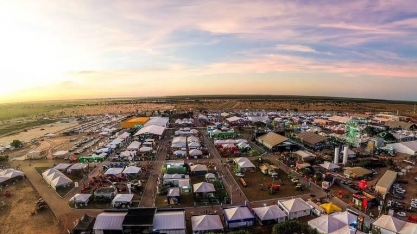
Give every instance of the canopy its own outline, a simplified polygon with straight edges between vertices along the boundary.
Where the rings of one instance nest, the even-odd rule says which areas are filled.
[[[312,220],[308,221],[308,225],[314,229],[316,229],[321,233],[329,233],[334,232],[348,225],[338,220],[331,216],[327,215],[323,215],[319,217]]]
[[[170,197],[176,197],[180,196],[180,192],[179,187],[172,187],[174,188],[169,188],[168,191],[167,196]]]
[[[225,144],[225,141],[223,140],[215,140],[214,143],[216,145],[220,145]]]
[[[111,203],[113,206],[116,203],[127,203],[132,201],[134,194],[117,194],[114,198]]]
[[[58,151],[53,154],[54,157],[58,157],[66,155],[68,152],[69,151]]]
[[[127,148],[127,150],[135,150],[135,151],[139,149],[141,145],[141,143],[137,141],[133,141]]]
[[[0,172],[0,176],[2,176],[8,178],[13,178],[19,176],[24,176],[24,173],[20,171],[13,169],[8,169],[4,170]]]
[[[165,127],[156,125],[148,125],[150,126],[146,126],[140,129],[135,135],[136,136],[144,134],[150,134],[157,135],[161,136],[165,130]]]
[[[173,154],[179,156],[185,156],[186,155],[186,151],[178,150],[176,152],[175,150]]]
[[[198,156],[202,155],[202,151],[197,149],[192,149],[194,150],[190,150],[189,153],[190,156]]]
[[[233,144],[222,144],[222,146],[221,144],[222,148],[232,149],[237,147]]]
[[[194,143],[192,142],[198,143],[199,141],[199,139],[197,137],[193,136],[189,136],[187,139],[189,143]]]
[[[391,231],[395,233],[400,232],[404,225],[405,227],[406,222],[398,219],[389,215],[381,215],[373,224],[373,225],[381,228],[387,230]]]
[[[122,173],[123,169],[124,168],[110,168],[103,174],[108,175],[117,175],[121,173]]]
[[[61,172],[55,169],[51,168],[42,173],[42,176],[48,184],[50,184],[55,190],[57,186],[58,187],[66,185],[72,183],[72,180],[70,179]]]
[[[203,182],[201,182],[193,185],[194,193],[205,193],[214,192],[216,191],[214,185],[211,183]]]
[[[416,234],[417,232],[417,224],[415,223],[413,223],[407,222],[403,227],[399,233],[402,234]]]
[[[86,203],[89,199],[91,196],[91,194],[76,194],[68,201],[72,201],[82,203]]]
[[[206,175],[205,173],[205,178],[208,179],[215,179],[216,177],[214,173],[207,173]]]
[[[87,165],[89,164],[76,163],[74,164],[70,167],[69,166],[68,170],[79,170],[84,169],[89,166]]]
[[[191,172],[202,171],[208,171],[208,169],[206,165],[198,164],[191,166],[190,167]]]
[[[187,145],[190,147],[194,147],[194,148],[202,146],[199,144],[201,143],[196,142],[192,142]]]
[[[69,163],[60,163],[54,167],[54,169],[59,170],[64,170],[68,168],[68,167],[72,165]]]
[[[343,210],[338,206],[331,202],[329,203],[327,203],[320,205],[326,212],[328,214],[334,213],[335,212],[339,212]]]
[[[72,180],[65,176],[66,177],[62,176],[60,176],[54,179],[50,182],[51,187],[55,188],[67,185],[73,182]]]
[[[122,173],[125,174],[136,174],[140,172],[141,170],[141,168],[140,167],[132,166],[128,166],[130,167],[126,167],[123,171]]]
[[[341,212],[333,213],[332,216],[333,217],[344,223],[349,225],[354,223],[357,222],[357,215],[352,214],[351,212],[345,211],[343,212]]]
[[[323,164],[321,164],[319,165],[327,170],[332,170],[340,168],[341,167],[333,163],[325,161]]]
[[[139,150],[141,153],[148,152],[152,151],[153,148],[151,147],[141,147]]]
[[[294,199],[283,201],[279,201],[283,207],[284,206],[289,212],[298,212],[311,209],[309,205],[303,200],[300,198],[296,198]]]
[[[272,205],[270,206],[254,208],[253,209],[253,210],[258,218],[261,220],[270,220],[279,219],[287,216],[286,215],[277,205]]]
[[[248,207],[244,206],[242,207],[236,207],[225,209],[224,208],[224,212],[225,218],[229,221],[238,220],[253,219],[255,218],[251,211],[250,211]]]
[[[202,231],[217,230],[221,230],[223,229],[223,225],[219,215],[201,215],[199,216],[193,216],[191,217],[192,229],[194,231]]]

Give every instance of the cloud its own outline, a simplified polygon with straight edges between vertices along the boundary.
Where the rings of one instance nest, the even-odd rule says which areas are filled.
[[[282,44],[281,44],[280,44],[276,46],[275,45],[275,49],[280,50],[293,51],[298,52],[313,53],[317,53],[317,51],[310,47],[301,45]]]
[[[394,1],[353,0],[334,3],[325,0],[313,1],[284,1],[264,0],[256,1],[242,0],[222,1],[218,0],[208,1],[191,0],[183,3],[164,0],[144,1],[117,1],[113,2],[91,1],[41,1],[36,3],[29,1],[0,3],[0,25],[8,30],[0,45],[7,52],[0,55],[0,60],[5,61],[4,68],[0,68],[0,77],[11,77],[29,80],[44,81],[43,85],[72,81],[71,87],[79,87],[84,93],[92,85],[113,95],[125,92],[121,88],[117,91],[114,87],[135,87],[154,80],[160,86],[170,80],[176,80],[179,85],[192,78],[201,79],[211,76],[225,77],[225,75],[254,76],[267,73],[282,74],[293,73],[314,75],[319,73],[340,77],[373,77],[414,80],[417,76],[414,66],[417,56],[413,51],[417,46],[417,20],[414,0]],[[22,35],[35,40],[21,40]],[[14,86],[20,87],[15,81]]]

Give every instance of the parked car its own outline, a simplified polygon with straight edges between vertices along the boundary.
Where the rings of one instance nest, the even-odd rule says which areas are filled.
[[[244,177],[246,175],[243,173],[236,173],[235,175],[238,177]]]
[[[404,196],[400,194],[393,194],[392,197],[399,200],[403,200],[404,198]]]
[[[397,215],[401,217],[406,217],[407,216],[405,212],[397,212]]]

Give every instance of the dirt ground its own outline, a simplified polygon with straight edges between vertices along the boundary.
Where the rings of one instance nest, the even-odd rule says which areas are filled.
[[[28,130],[27,132],[23,132],[23,131],[17,134],[7,136],[3,137],[0,138],[0,145],[6,145],[13,141],[13,140],[17,139],[21,141],[28,142],[33,138],[37,138],[43,136],[48,133],[55,133],[67,128],[72,127],[77,125],[78,123],[74,122],[72,123],[57,123],[40,126],[36,128]],[[43,128],[45,130],[40,130]]]
[[[6,189],[11,191],[11,197],[6,198],[1,193],[0,201],[5,201],[5,206],[0,207],[0,230],[0,234],[12,234],[16,233],[35,234],[41,233],[46,234],[53,234],[60,233],[61,229],[58,221],[50,209],[42,211],[39,213],[32,216],[30,213],[34,211],[37,201],[40,197],[27,179],[22,181],[18,181],[15,185],[10,185],[3,189],[4,192]]]

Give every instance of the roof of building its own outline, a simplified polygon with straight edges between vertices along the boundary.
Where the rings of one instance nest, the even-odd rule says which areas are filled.
[[[397,172],[391,171],[392,170],[387,170],[383,176],[382,176],[378,182],[377,181],[376,187],[381,187],[389,189],[389,188],[395,180],[397,176]]]
[[[123,226],[152,226],[154,217],[155,216],[156,208],[132,208],[130,209],[129,209],[127,214],[123,222]]]
[[[146,126],[141,129],[136,133],[135,132],[135,136],[145,134],[162,135],[165,130],[165,127],[157,125],[149,125],[147,126]]]
[[[95,230],[122,230],[122,224],[127,213],[128,212],[103,212],[97,216],[96,221],[93,228]]]
[[[313,145],[323,141],[327,140],[327,137],[322,136],[318,134],[311,132],[303,132],[297,135],[297,137],[301,139],[302,139],[302,141],[311,145]]]
[[[154,229],[159,230],[167,230],[184,229],[186,228],[185,217],[185,211],[183,210],[173,210],[171,211],[157,211],[154,218]]]
[[[366,169],[362,167],[345,167],[344,170],[354,174],[357,176],[361,177],[362,176],[367,175],[372,173],[371,171]]]
[[[280,204],[288,210],[288,212],[297,212],[311,209],[310,207],[303,199],[299,198],[294,198],[294,199],[283,201],[279,201]]]
[[[278,145],[288,140],[289,139],[285,137],[273,132],[270,132],[266,134],[258,137],[258,142],[260,142],[268,148],[270,149],[277,145]]]
[[[409,130],[413,128],[416,128],[417,126],[415,123],[410,123],[399,121],[386,121],[384,125],[391,128],[400,128],[405,130]]]
[[[148,121],[149,121],[150,118],[148,117],[135,117],[137,118],[132,118],[125,121],[125,122],[132,123],[137,123],[144,124]]]

